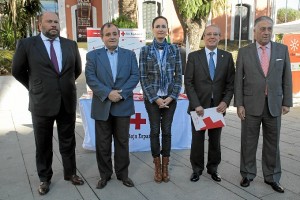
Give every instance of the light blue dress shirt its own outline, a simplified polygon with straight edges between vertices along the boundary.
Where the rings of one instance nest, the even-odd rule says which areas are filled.
[[[112,52],[107,49],[107,47],[105,47],[107,54],[110,64],[112,72],[114,83],[116,79],[117,70],[118,60],[118,47]]]
[[[217,61],[217,48],[216,48],[212,51],[205,47],[206,57],[207,59],[207,63],[209,63],[210,57],[210,52],[214,52],[213,58],[215,66],[216,69]]]

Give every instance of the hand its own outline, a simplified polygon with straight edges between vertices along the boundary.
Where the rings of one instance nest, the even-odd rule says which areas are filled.
[[[245,110],[244,106],[238,106],[237,111],[238,117],[242,120],[246,119],[245,118]]]
[[[226,103],[222,101],[222,103],[221,101],[217,108],[217,112],[221,113],[225,113],[227,108],[227,104]]]
[[[282,115],[283,115],[287,114],[290,110],[290,107],[284,106],[282,106]]]
[[[108,98],[113,102],[115,102],[115,103],[120,101],[122,98],[123,97],[119,94],[123,91],[121,90],[112,90],[109,94]]]
[[[160,109],[163,108],[169,108],[169,106],[167,106],[164,99],[160,98],[156,100],[156,104],[158,105]]]
[[[165,98],[167,99],[163,99],[163,105],[161,105],[161,108],[169,108],[169,106],[168,105],[174,100],[170,97]]]
[[[204,108],[201,106],[199,106],[195,108],[195,110],[197,114],[197,115],[202,117],[204,114]]]

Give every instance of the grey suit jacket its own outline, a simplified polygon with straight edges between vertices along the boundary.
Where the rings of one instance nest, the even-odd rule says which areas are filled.
[[[86,66],[85,70],[86,80],[88,85],[93,92],[92,104],[91,113],[91,117],[96,120],[107,120],[109,115],[124,117],[125,116],[130,116],[135,113],[133,97],[133,90],[136,86],[139,80],[139,74],[136,56],[134,52],[119,47],[118,52],[118,61],[116,79],[114,83],[112,73],[107,53],[105,48],[97,49],[90,52],[86,55]],[[109,100],[108,95],[114,89],[122,90],[121,96],[122,94],[123,99],[116,103]]]
[[[20,40],[17,45],[16,51],[14,55],[12,66],[12,75],[29,90],[29,109],[32,113],[43,116],[54,116],[59,112],[62,100],[64,103],[65,108],[68,113],[75,113],[76,111],[77,100],[75,80],[78,78],[82,71],[81,60],[76,42],[60,37],[60,42],[62,53],[62,72],[58,75],[50,59],[45,46],[40,36],[41,35],[36,36]]]
[[[265,99],[265,89],[267,86],[267,95],[270,114],[275,117],[281,115],[282,110],[282,106],[292,107],[292,79],[290,61],[287,45],[271,42],[271,55],[268,73],[266,77],[263,72],[256,47],[256,42],[240,49],[238,53],[235,80],[235,93],[234,104],[236,107],[240,106],[244,106],[247,114],[255,116],[261,115],[263,111]]]
[[[214,100],[214,106],[218,106],[218,105],[222,100],[229,106],[231,100],[233,95],[234,77],[235,72],[233,59],[231,53],[218,49],[217,56],[217,62],[214,80],[211,80],[206,56],[205,49],[203,49],[190,53],[188,56],[188,61],[187,61],[184,79],[185,88],[189,101],[189,105],[188,112],[196,109],[196,107],[201,106],[204,108],[208,108],[210,107],[212,95]]]

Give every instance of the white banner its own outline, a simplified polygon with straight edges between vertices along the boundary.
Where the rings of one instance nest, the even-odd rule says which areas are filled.
[[[150,127],[147,113],[143,101],[135,101],[135,108],[136,114],[131,117],[130,123],[129,142],[129,146],[130,152],[143,151],[150,151]],[[172,125],[172,149],[189,149],[191,144],[191,117],[187,114],[188,100],[178,100],[177,106],[174,117]],[[95,150],[95,124],[94,120],[90,117],[91,109],[91,99],[79,99],[79,106],[84,129],[85,133],[85,137],[82,145],[84,149]]]
[[[119,45],[120,47],[134,51],[137,57],[137,62],[139,59],[140,48],[146,45],[145,38],[145,31],[141,29],[122,29],[121,27],[120,32]],[[87,44],[88,52],[92,50],[97,49],[104,47],[104,44],[100,36],[100,28],[87,28]]]

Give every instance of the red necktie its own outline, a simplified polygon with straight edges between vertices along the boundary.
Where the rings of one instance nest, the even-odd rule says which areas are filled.
[[[55,51],[53,44],[53,41],[55,40],[49,40],[50,44],[50,54],[51,60],[57,73],[59,74],[60,73],[59,68],[57,57]]]
[[[261,66],[263,71],[265,75],[266,76],[267,76],[269,65],[269,59],[267,54],[266,47],[264,46],[259,47],[262,49],[261,56]]]

